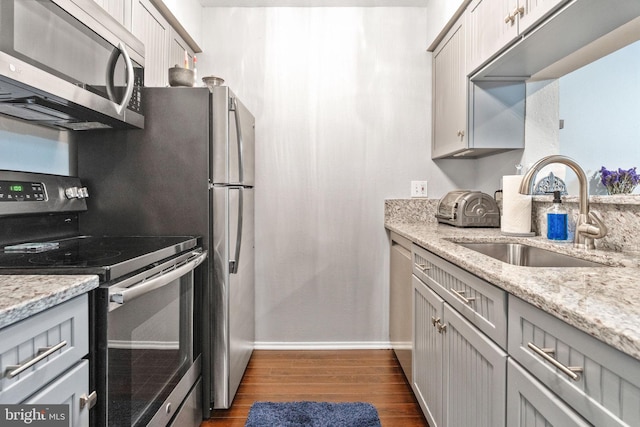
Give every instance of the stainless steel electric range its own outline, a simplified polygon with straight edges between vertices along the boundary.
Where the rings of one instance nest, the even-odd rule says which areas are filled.
[[[90,382],[91,389],[96,391],[96,403],[91,412],[92,426],[197,425],[201,419],[201,410],[198,406],[201,392],[200,374],[201,366],[194,312],[200,278],[199,266],[208,254],[200,246],[200,239],[196,236],[119,236],[117,229],[107,236],[80,236],[78,225],[90,191],[75,177],[8,171],[0,171],[0,274],[97,274],[101,285],[90,294]]]

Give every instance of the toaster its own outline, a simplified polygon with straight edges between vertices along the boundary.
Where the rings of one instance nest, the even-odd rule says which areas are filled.
[[[436,217],[439,223],[443,223],[459,227],[500,227],[500,213],[499,208],[494,198],[489,195],[479,191],[463,190],[455,190],[448,193],[438,201]]]

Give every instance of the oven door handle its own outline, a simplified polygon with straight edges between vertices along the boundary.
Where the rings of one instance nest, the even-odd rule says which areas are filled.
[[[166,285],[170,283],[193,270],[204,261],[207,255],[207,251],[197,252],[192,253],[190,258],[183,264],[147,281],[142,281],[129,287],[125,285],[119,286],[117,284],[109,289],[109,301],[119,304],[123,304]]]

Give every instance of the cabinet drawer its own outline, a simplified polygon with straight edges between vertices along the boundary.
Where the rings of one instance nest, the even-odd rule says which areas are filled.
[[[436,292],[463,316],[504,349],[506,349],[507,329],[507,296],[506,292],[416,245],[413,245],[412,257],[413,261],[413,273]]]
[[[88,295],[82,295],[17,323],[0,330],[0,403],[19,403],[75,364],[88,353]],[[14,376],[10,375],[20,366],[28,365],[43,355],[42,349],[49,349],[51,353]]]
[[[515,297],[509,296],[509,354],[590,423],[599,426],[640,426],[640,360],[635,359],[609,346],[593,337]],[[571,378],[572,371],[567,367],[583,369]],[[554,352],[544,356],[539,354],[542,350]]]
[[[538,426],[575,427],[588,427],[592,425],[586,421],[515,362],[509,358],[507,366],[507,426],[517,427]]]
[[[69,406],[70,427],[84,427],[89,425],[89,406],[81,404],[81,396],[85,397],[89,395],[89,362],[84,360],[50,384],[22,403],[29,404],[65,404]]]

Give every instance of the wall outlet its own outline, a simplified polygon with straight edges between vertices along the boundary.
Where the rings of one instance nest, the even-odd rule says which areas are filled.
[[[412,198],[416,198],[427,197],[427,181],[411,181],[411,196]]]

